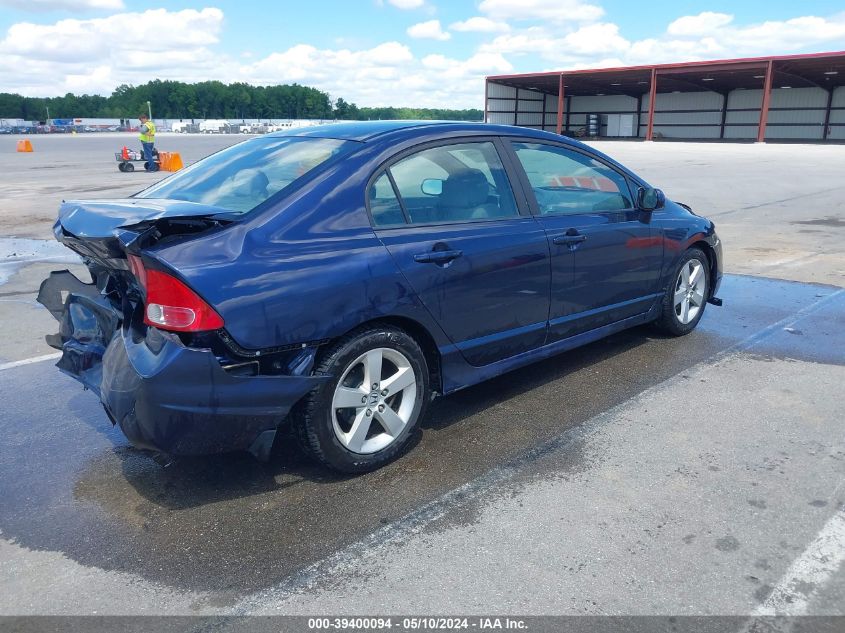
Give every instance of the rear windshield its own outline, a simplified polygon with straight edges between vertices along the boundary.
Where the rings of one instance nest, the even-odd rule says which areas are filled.
[[[332,158],[346,153],[358,145],[356,142],[333,139],[294,137],[265,137],[244,142],[218,152],[139,193],[134,197],[181,200],[207,205],[238,213],[245,213],[255,208],[272,196]]]

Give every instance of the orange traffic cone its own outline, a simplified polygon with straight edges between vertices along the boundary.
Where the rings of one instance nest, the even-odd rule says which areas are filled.
[[[121,154],[122,160],[126,161],[130,160],[130,158],[127,146],[123,146]]]
[[[18,140],[17,145],[17,152],[34,152],[30,139],[23,139],[22,140]]]

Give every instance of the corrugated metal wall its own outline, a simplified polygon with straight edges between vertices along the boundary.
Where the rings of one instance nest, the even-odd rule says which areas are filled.
[[[654,138],[719,139],[756,140],[762,99],[762,89],[738,89],[727,94],[727,105],[722,95],[714,92],[657,93],[654,125]],[[820,88],[772,89],[766,136],[770,140],[822,140],[828,92]],[[487,121],[556,131],[557,95],[487,82]],[[636,114],[638,99],[623,95],[573,96],[565,98],[564,132],[576,134],[585,127],[587,114]],[[845,141],[845,86],[834,91],[831,103],[828,139]],[[640,99],[639,136],[645,137],[650,98],[647,94]],[[726,106],[723,132],[722,111]],[[606,134],[606,125],[602,125],[602,134]]]
[[[725,131],[724,138],[729,139],[756,139],[759,121],[762,98],[762,90],[733,90],[728,96]]]
[[[557,96],[544,93],[538,91],[512,87],[488,82],[487,87],[487,122],[492,123],[514,125],[555,131],[557,107]]]
[[[603,96],[575,96],[568,100],[568,105],[570,109],[566,129],[570,131],[575,131],[585,127],[587,115],[596,113],[601,114],[635,114],[637,110],[637,99],[623,95],[607,95]],[[606,121],[602,122],[602,134],[606,134]]]
[[[654,138],[697,138],[702,139],[719,138],[720,130],[721,112],[723,97],[719,94],[711,92],[699,92],[695,93],[658,93],[656,97],[654,127]],[[642,101],[640,137],[644,137],[646,133],[649,104],[649,95],[645,95]]]
[[[845,87],[839,87],[834,91],[831,106],[839,109],[831,110],[830,119],[830,130],[828,138],[832,140],[845,140]]]

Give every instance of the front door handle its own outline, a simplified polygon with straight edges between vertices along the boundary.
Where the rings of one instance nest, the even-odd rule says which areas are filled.
[[[587,236],[582,234],[566,234],[564,235],[560,235],[553,238],[553,244],[558,245],[572,245],[577,244],[583,242],[587,239]]]
[[[438,250],[414,255],[414,260],[418,263],[425,263],[446,264],[462,256],[462,251],[458,250]]]

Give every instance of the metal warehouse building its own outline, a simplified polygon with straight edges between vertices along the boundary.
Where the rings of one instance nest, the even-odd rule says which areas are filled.
[[[573,136],[638,137],[642,139],[818,141],[845,141],[845,51],[827,53],[696,62],[616,68],[492,76],[486,78],[485,121],[531,127]]]

